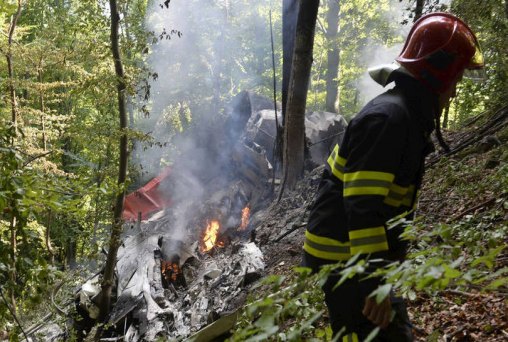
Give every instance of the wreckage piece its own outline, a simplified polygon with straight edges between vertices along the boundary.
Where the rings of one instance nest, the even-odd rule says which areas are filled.
[[[336,143],[341,142],[347,126],[347,123],[343,116],[335,113],[327,112],[313,112],[306,114],[305,125],[305,133],[308,140],[308,145],[310,157],[314,164],[319,165],[325,163],[333,147]]]
[[[310,155],[309,157],[315,165],[320,165],[324,163],[330,152],[331,147],[337,142],[341,140],[347,126],[346,120],[339,114],[328,112],[307,112],[305,116],[305,130],[307,145]],[[269,162],[273,165],[273,148],[276,137],[276,132],[275,111],[271,109],[265,109],[252,114],[245,127],[245,140],[257,145],[261,146]],[[281,117],[279,112],[278,120],[281,122]]]
[[[248,120],[256,113],[259,111],[267,109],[274,110],[274,106],[273,101],[269,100],[269,99],[250,91],[242,91],[233,98],[229,106],[224,110],[227,117],[225,128],[225,132],[228,132],[230,141],[238,141],[244,130]]]
[[[266,150],[260,145],[254,142],[246,141],[244,143],[235,147],[232,158],[237,167],[237,172],[244,176],[243,178],[254,184],[263,184],[269,181],[269,177],[271,174],[272,167],[266,156]]]
[[[122,218],[127,221],[133,221],[137,220],[139,215],[141,215],[141,219],[145,220],[153,213],[161,210],[167,207],[171,206],[170,192],[162,190],[160,186],[171,174],[171,167],[166,167],[159,175],[137,190],[125,196],[124,207],[122,214]]]
[[[246,125],[245,130],[245,137],[247,141],[250,141],[264,148],[268,160],[272,163],[275,161],[273,160],[274,144],[277,133],[276,129],[275,112],[272,108],[271,110],[263,110],[253,113]],[[278,112],[278,120],[279,124],[282,123],[282,116],[280,112]]]
[[[125,227],[131,231],[124,235],[124,241],[118,253],[116,299],[108,320],[110,337],[121,336],[124,341],[153,341],[159,338],[184,338],[219,319],[223,316],[235,311],[243,304],[245,297],[245,287],[261,276],[264,266],[262,253],[254,243],[235,240],[224,248],[211,253],[199,254],[198,237],[192,234],[180,234],[181,239],[174,239],[175,233],[171,229],[171,215],[153,215],[150,221],[144,221],[137,225]],[[186,286],[179,286],[174,282],[164,289],[162,265],[169,260],[178,265]],[[92,297],[97,289],[94,284],[85,284],[81,290],[82,294],[89,293]]]

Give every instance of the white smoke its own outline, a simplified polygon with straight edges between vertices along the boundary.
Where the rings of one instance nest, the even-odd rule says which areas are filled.
[[[220,180],[223,175],[224,181],[231,172],[229,162],[231,149],[223,148],[229,143],[226,138],[232,135],[224,131],[224,105],[241,90],[259,89],[266,82],[258,70],[271,70],[270,26],[266,14],[271,2],[267,0],[252,3],[242,0],[157,0],[150,5],[146,20],[146,28],[153,33],[154,39],[147,60],[150,70],[158,76],[150,81],[150,99],[146,105],[151,115],[137,120],[137,128],[148,134],[152,139],[151,143],[139,143],[133,155],[134,163],[143,167],[142,180],[146,181],[160,173],[163,167],[169,164],[172,168],[168,183],[162,185],[163,190],[168,192],[173,204],[172,209],[174,219],[171,223],[173,238],[181,238],[191,220],[195,220],[200,207],[207,199],[211,190],[227,186]]]
[[[402,50],[404,44],[403,42],[409,31],[411,25],[405,25],[401,24],[407,15],[406,10],[408,3],[397,0],[390,0],[390,11],[384,13],[384,17],[387,22],[392,23],[398,28],[393,34],[399,37],[401,42],[390,46],[379,44],[373,42],[367,45],[360,55],[363,56],[363,61],[368,68],[384,64],[389,64],[393,63]],[[379,94],[394,86],[393,82],[384,88],[371,79],[366,69],[359,81],[359,88],[361,101],[363,105]]]

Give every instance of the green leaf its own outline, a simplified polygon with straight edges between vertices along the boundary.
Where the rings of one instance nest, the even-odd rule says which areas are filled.
[[[375,295],[376,302],[379,304],[385,300],[389,295],[392,288],[392,284],[385,284],[380,286],[369,295],[369,297],[374,297]]]
[[[364,341],[365,342],[369,342],[374,340],[374,339],[378,334],[381,328],[377,327],[371,331]]]

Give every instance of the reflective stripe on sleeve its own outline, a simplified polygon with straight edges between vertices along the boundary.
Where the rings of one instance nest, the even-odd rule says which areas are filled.
[[[390,188],[395,177],[394,174],[374,171],[359,171],[351,173],[344,173],[344,197],[359,195],[376,195],[387,196],[390,190]]]
[[[327,160],[328,165],[329,165],[333,175],[342,181],[344,181],[344,168],[347,160],[339,156],[339,146],[340,145],[336,144],[332,152]]]
[[[349,242],[341,242],[330,238],[318,236],[306,231],[305,234],[304,250],[308,253],[312,255],[323,259],[339,261],[342,260],[347,260],[351,257],[350,250],[350,246]]]
[[[376,252],[385,251],[389,249],[384,226],[379,226],[381,227],[376,227],[349,231],[349,235],[351,247],[350,250],[352,255],[359,253],[363,254]]]

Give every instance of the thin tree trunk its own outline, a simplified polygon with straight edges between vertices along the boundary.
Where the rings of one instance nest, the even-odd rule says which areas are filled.
[[[17,105],[15,88],[14,83],[14,77],[12,55],[12,46],[14,34],[17,22],[21,14],[22,6],[22,0],[17,0],[17,10],[15,14],[11,19],[10,25],[8,29],[8,44],[6,56],[8,71],[8,85],[11,107],[11,123],[14,128],[14,136],[12,140],[12,145],[14,146],[17,133]],[[13,200],[11,204],[11,213],[10,228],[11,266],[10,277],[11,283],[10,296],[13,313],[15,316],[16,312],[16,306],[15,289],[17,274],[16,262],[17,250],[17,220],[14,208],[15,204]]]
[[[423,12],[424,4],[425,0],[416,0],[415,12],[414,21],[415,22],[422,16]]]
[[[17,248],[17,236],[16,217],[13,210],[10,225],[10,229],[11,237],[10,235],[11,242],[10,240],[11,246],[11,266],[10,279],[11,283],[10,296],[13,313],[16,314],[17,308],[14,287],[15,289],[17,274],[16,262]]]
[[[54,265],[55,253],[53,248],[51,244],[51,234],[50,236],[52,221],[52,213],[50,210],[47,215],[46,229],[45,236],[45,242],[46,248],[51,257],[51,265]]]
[[[337,42],[339,22],[340,0],[328,0],[327,23],[326,39],[327,45],[326,93],[326,111],[331,112],[336,112],[337,110],[336,103],[338,95],[338,73],[340,60],[338,42]]]
[[[102,284],[100,307],[100,320],[104,322],[110,310],[111,294],[114,278],[114,272],[118,249],[120,245],[120,238],[122,230],[122,215],[125,193],[124,185],[126,180],[128,152],[128,141],[126,132],[127,126],[127,117],[125,99],[125,91],[126,87],[123,68],[120,55],[118,27],[120,19],[116,0],[110,0],[111,26],[111,46],[112,54],[114,59],[115,71],[117,78],[117,92],[119,116],[121,135],[119,147],[120,151],[118,182],[118,192],[114,209],[114,214],[107,259]]]
[[[293,189],[298,179],[303,175],[304,165],[304,149],[305,127],[304,123],[307,94],[313,57],[312,55],[316,22],[319,5],[319,0],[301,0],[297,24],[294,50],[287,105],[284,136],[283,183],[283,188]]]
[[[17,22],[21,14],[22,6],[22,0],[17,0],[17,11],[15,15],[11,18],[11,22],[8,31],[8,44],[6,58],[7,62],[8,74],[8,80],[9,78],[8,86],[11,105],[11,120],[13,125],[15,129],[15,135],[17,135],[17,105],[15,88],[14,83],[13,67],[12,54],[12,48],[13,38]]]
[[[45,122],[45,111],[44,94],[41,86],[41,89],[39,95],[39,102],[41,113],[42,138],[43,148],[44,151],[47,151],[47,140]],[[42,83],[42,57],[41,59],[38,68],[38,81],[41,85]]]

